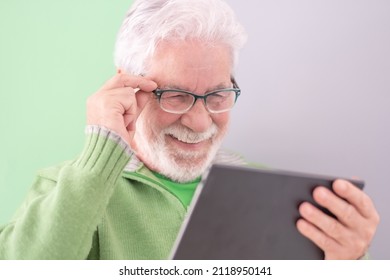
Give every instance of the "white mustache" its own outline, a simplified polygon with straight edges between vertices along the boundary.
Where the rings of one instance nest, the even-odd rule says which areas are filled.
[[[215,135],[216,135],[218,131],[218,128],[213,122],[211,126],[206,132],[197,133],[186,127],[179,125],[173,125],[166,128],[161,132],[165,135],[169,135],[183,142],[193,144],[202,142],[211,138]]]

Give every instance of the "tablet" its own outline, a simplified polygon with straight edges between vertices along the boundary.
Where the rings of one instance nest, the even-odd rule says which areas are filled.
[[[224,260],[235,259],[239,260],[252,259],[282,260],[305,259],[324,259],[323,252],[311,241],[299,233],[296,227],[296,222],[299,217],[298,207],[304,200],[317,205],[312,198],[312,192],[315,187],[320,185],[331,189],[332,183],[337,177],[322,176],[292,172],[222,165],[213,165],[199,186],[195,194],[188,213],[177,238],[171,254],[171,259],[181,259]],[[365,182],[347,179],[362,189]],[[325,209],[320,207],[326,213],[332,215]]]

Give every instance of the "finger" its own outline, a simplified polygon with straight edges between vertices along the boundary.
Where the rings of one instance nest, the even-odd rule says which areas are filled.
[[[315,226],[327,235],[335,240],[340,243],[344,243],[346,238],[349,236],[348,229],[343,226],[340,222],[326,214],[324,212],[307,202],[303,202],[299,207],[299,211],[302,217],[309,222]]]
[[[137,102],[135,96],[134,90],[127,88],[118,88],[109,91],[101,92],[96,96],[92,96],[91,100],[94,100],[99,108],[108,110],[112,110],[114,109],[123,114],[132,107],[137,107]]]
[[[336,241],[329,237],[320,230],[314,226],[314,225],[303,219],[299,219],[296,224],[298,230],[301,234],[309,239],[314,243],[322,250],[325,252],[328,251],[338,251],[341,246]]]
[[[378,218],[379,216],[370,197],[361,190],[349,182],[344,180],[338,179],[333,184],[333,189],[337,195],[345,199],[356,208],[361,215],[366,218]]]
[[[334,214],[342,224],[350,228],[354,228],[358,227],[362,224],[364,224],[364,219],[361,215],[356,208],[347,201],[339,197],[327,188],[323,187],[318,187],[313,191],[313,196],[316,202],[320,205],[326,208]]]
[[[135,98],[135,93],[139,90],[128,87],[123,87],[121,88],[116,88],[104,91],[101,91],[98,93],[107,96],[113,96],[115,99],[115,96],[130,96],[131,98]]]
[[[102,90],[109,90],[117,88],[129,87],[134,88],[138,88],[144,91],[149,92],[157,88],[157,84],[153,81],[142,76],[133,76],[122,73],[116,75],[106,82],[101,89]]]
[[[118,74],[114,76],[110,79],[101,87],[101,91],[104,91],[113,89],[118,88],[122,88],[127,86],[136,87],[138,79],[131,79],[131,76],[122,73],[118,73]],[[133,84],[132,82],[133,80]]]
[[[137,111],[133,110],[132,111],[126,112],[124,116],[124,124],[126,129],[128,133],[135,132],[136,128],[136,122],[138,115]]]
[[[143,79],[138,83],[138,87],[140,91],[145,92],[151,92],[157,88],[157,83],[155,83],[155,82],[143,77]]]
[[[139,90],[136,95],[134,90],[130,88],[117,88],[105,92],[101,92],[102,96],[101,100],[102,106],[100,107],[109,106],[106,104],[115,102],[123,105],[123,109],[122,114],[123,114],[125,127],[130,132],[135,130],[135,122],[138,117],[148,102],[151,101],[151,94]]]
[[[132,121],[127,123],[127,130],[130,131],[135,131],[136,127],[136,122],[138,118],[144,109],[146,105],[152,101],[151,95],[144,92],[143,92],[136,94],[137,102],[137,109],[136,114],[132,119]]]
[[[139,113],[143,110],[146,105],[147,104],[153,100],[153,95],[149,92],[145,92],[140,90],[136,95],[137,104]]]
[[[135,96],[135,101],[133,102],[133,106],[132,106],[127,110],[126,111],[124,115],[125,126],[128,132],[134,132],[136,129],[136,122],[139,116],[147,103],[151,96],[150,94],[142,91],[139,91]]]
[[[112,90],[101,91],[100,90],[101,94],[109,95],[126,94],[132,94],[136,99],[137,100],[131,99],[132,101],[137,103],[139,112],[136,114],[139,115],[140,111],[142,111],[146,104],[151,100],[150,89],[154,90],[155,89],[157,85],[153,82],[154,84],[151,85],[149,80],[144,80],[139,84],[137,88],[124,87],[111,89]]]
[[[138,111],[142,111],[142,110],[145,106],[151,99],[151,94],[147,92],[137,90],[127,87],[125,88],[120,88],[112,89],[108,91],[100,92],[100,93],[104,99],[108,98],[112,100],[117,100],[124,104],[125,109],[129,108],[130,106],[134,104],[134,107],[137,107]]]

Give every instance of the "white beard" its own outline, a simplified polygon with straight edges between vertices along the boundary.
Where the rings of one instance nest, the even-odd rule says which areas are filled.
[[[188,128],[177,123],[163,129],[159,135],[148,136],[147,130],[147,126],[153,125],[140,117],[137,121],[136,133],[134,139],[138,149],[136,153],[145,164],[154,170],[174,181],[183,183],[192,181],[202,175],[211,163],[221,145],[224,134],[223,132],[219,135],[219,130],[214,122],[206,132],[196,133]],[[183,142],[190,143],[197,143],[208,139],[212,141],[211,146],[208,151],[193,151],[177,149],[167,146],[166,139],[167,134],[172,136]]]

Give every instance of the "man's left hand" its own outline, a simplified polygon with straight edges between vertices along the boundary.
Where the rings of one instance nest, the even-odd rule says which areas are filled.
[[[357,259],[363,256],[366,252],[374,235],[379,222],[379,216],[370,197],[348,181],[342,180],[336,180],[333,184],[333,189],[336,194],[324,187],[317,187],[313,193],[314,200],[320,205],[326,208],[338,218],[336,219],[326,214],[311,204],[307,202],[302,203],[299,207],[299,211],[303,219],[299,219],[297,223],[297,227],[300,232],[316,244],[320,248],[324,251],[325,259]]]

